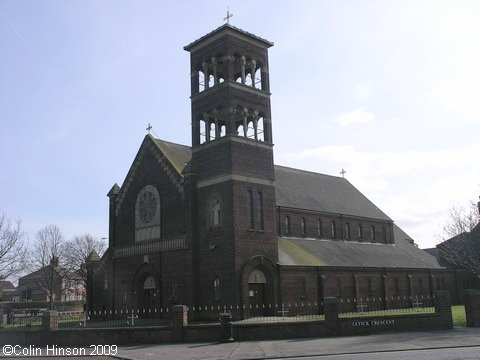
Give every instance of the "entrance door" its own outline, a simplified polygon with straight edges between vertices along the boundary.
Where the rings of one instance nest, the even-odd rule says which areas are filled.
[[[248,283],[248,287],[249,305],[251,306],[250,311],[250,316],[265,316],[267,312],[268,306],[267,302],[268,300],[266,292],[267,290],[267,279],[265,275],[259,268],[252,270],[249,276]]]
[[[154,310],[156,306],[155,305],[156,289],[157,291],[155,279],[151,276],[148,276],[144,281],[142,289],[140,302],[142,309],[146,311],[146,312]]]
[[[252,307],[251,312],[250,312],[252,316],[261,316],[265,315],[265,310],[264,306],[266,306],[265,301],[265,283],[249,283],[249,294],[250,304]]]

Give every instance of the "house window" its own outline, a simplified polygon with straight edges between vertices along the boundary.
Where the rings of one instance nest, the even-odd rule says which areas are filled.
[[[342,279],[338,278],[336,280],[336,296],[337,298],[341,298],[342,296],[342,287],[341,280]]]
[[[345,237],[346,239],[350,239],[350,227],[349,223],[346,223],[345,226]]]
[[[360,222],[358,225],[358,237],[360,240],[363,239],[363,232],[362,225]]]
[[[335,221],[332,221],[331,226],[331,235],[332,239],[336,238],[336,226]]]
[[[306,236],[306,220],[303,216],[301,219],[301,232],[302,236]]]
[[[213,283],[214,295],[214,301],[220,301],[220,282],[219,278],[216,278]]]
[[[290,226],[290,218],[287,214],[287,216],[285,216],[285,234],[289,235],[291,231]]]
[[[321,219],[318,219],[317,222],[317,237],[322,237],[323,233],[322,235],[322,228]]]
[[[258,210],[259,228],[260,230],[264,230],[264,216],[263,199],[263,195],[262,191],[258,191]]]
[[[248,228],[250,229],[254,229],[254,221],[253,202],[253,193],[251,189],[248,189],[247,192],[247,210],[248,224]]]
[[[104,276],[104,291],[107,291],[108,289],[108,279],[106,273]]]
[[[373,225],[371,225],[370,230],[371,241],[374,242],[375,242],[376,238],[375,231],[375,226]]]

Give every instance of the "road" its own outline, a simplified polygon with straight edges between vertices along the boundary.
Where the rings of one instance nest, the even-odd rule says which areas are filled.
[[[426,360],[476,360],[480,359],[480,346],[475,346],[473,347],[450,348],[415,350],[388,352],[361,353],[353,354],[331,355],[324,355],[303,357],[275,358],[277,359],[300,360],[382,360],[386,359],[391,360],[403,360],[408,359],[417,360],[415,359]]]

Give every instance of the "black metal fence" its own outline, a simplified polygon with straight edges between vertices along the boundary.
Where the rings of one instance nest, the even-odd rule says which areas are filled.
[[[434,297],[424,296],[407,297],[405,296],[392,296],[388,297],[376,297],[352,298],[342,298],[338,300],[339,317],[364,316],[376,316],[401,315],[427,313],[435,313],[434,302]]]
[[[233,322],[283,322],[304,320],[305,321],[325,320],[323,302],[299,302],[290,303],[255,305],[227,305],[219,304],[187,307],[188,323],[219,322],[221,314],[229,313]],[[168,308],[155,308],[151,309],[143,309],[101,310],[85,312],[81,311],[58,312],[58,328],[97,328],[147,326],[166,326],[171,325],[172,310]],[[338,309],[339,317],[357,317],[401,315],[434,313],[434,297],[424,296],[407,297],[399,296],[387,297],[343,298],[338,299]],[[28,309],[20,312],[11,311],[0,319],[0,328],[7,329],[16,329],[40,327],[42,323],[42,310]]]

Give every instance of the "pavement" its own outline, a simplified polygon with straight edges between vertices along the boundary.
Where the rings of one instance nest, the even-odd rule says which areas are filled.
[[[480,328],[455,327],[453,330],[388,333],[360,336],[318,338],[308,338],[281,340],[258,341],[223,343],[191,343],[152,345],[143,345],[124,347],[120,347],[116,358],[133,360],[140,359],[166,359],[170,360],[181,359],[250,359],[283,358],[331,355],[404,351],[414,350],[480,346]]]
[[[451,330],[412,332],[400,332],[358,336],[317,338],[309,338],[222,343],[184,343],[128,346],[119,347],[115,356],[72,356],[48,356],[43,348],[40,356],[16,356],[0,352],[0,360],[24,358],[30,359],[83,360],[87,357],[97,359],[120,359],[125,360],[166,359],[170,360],[205,359],[280,359],[311,357],[327,357],[337,355],[372,354],[364,358],[384,358],[380,353],[385,352],[385,357],[391,357],[391,352],[403,352],[407,358],[410,351],[437,349],[480,347],[480,328],[455,327]],[[87,355],[91,355],[91,349],[85,349]],[[439,356],[433,359],[440,360]]]

